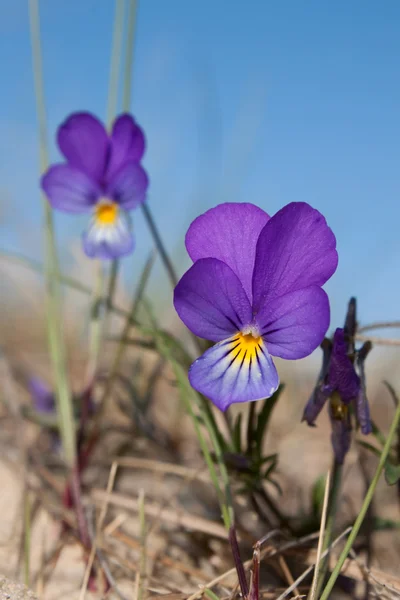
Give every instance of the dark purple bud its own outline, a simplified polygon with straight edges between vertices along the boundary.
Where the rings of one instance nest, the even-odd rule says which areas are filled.
[[[34,407],[36,411],[44,413],[53,413],[55,410],[55,400],[54,395],[50,389],[44,381],[34,375],[29,381],[29,390],[31,394],[33,401]]]
[[[339,393],[343,401],[348,403],[357,397],[360,387],[360,380],[356,372],[353,364],[348,355],[348,346],[345,339],[344,329],[338,328],[335,332],[333,342],[333,346],[329,368],[328,379],[328,384]]]

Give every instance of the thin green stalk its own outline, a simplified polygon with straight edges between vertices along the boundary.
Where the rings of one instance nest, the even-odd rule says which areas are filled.
[[[112,388],[115,382],[124,353],[127,347],[126,341],[130,330],[135,321],[136,317],[146,286],[148,282],[155,257],[153,252],[147,260],[140,279],[138,287],[129,312],[127,314],[125,323],[114,357],[109,376],[108,377],[102,394],[95,420],[97,422],[104,413],[108,399],[111,394]]]
[[[157,324],[149,304],[145,301],[144,305],[153,328],[153,334],[157,345],[161,354],[168,360],[172,367],[177,381],[181,391],[181,397],[185,404],[188,413],[192,420],[198,440],[205,460],[208,467],[221,509],[222,517],[226,528],[228,532],[234,523],[234,513],[232,497],[230,490],[229,478],[219,441],[214,429],[204,408],[203,398],[191,387],[188,381],[187,374],[176,360],[175,361],[158,332]],[[200,413],[200,417],[208,432],[215,453],[215,457],[224,486],[223,491],[221,488],[214,462],[201,429],[198,418],[193,409],[193,401],[197,405]]]
[[[31,270],[40,274],[45,273],[45,267],[39,262],[24,256],[17,253],[9,252],[4,250],[0,250],[0,256],[7,260],[12,261]],[[90,287],[71,277],[58,272],[55,276],[56,276],[58,282],[71,288],[72,289],[88,296],[92,295],[92,291]],[[125,317],[129,316],[129,311],[119,307],[112,303],[109,310],[121,317]],[[133,325],[139,325],[137,321],[133,321]]]
[[[124,75],[123,82],[124,82],[123,89],[123,111],[130,112],[131,105],[132,83],[134,52],[134,47],[137,13],[137,0],[130,0],[128,6],[128,22],[126,46],[126,51]]]
[[[343,465],[338,463],[334,457],[332,469],[332,482],[330,492],[328,508],[328,512],[323,545],[322,552],[329,548],[332,543],[338,505],[338,501],[340,494],[343,470]],[[329,554],[322,560],[319,572],[315,598],[318,598],[325,582],[329,564]]]
[[[56,400],[60,431],[67,465],[71,468],[75,465],[76,457],[76,447],[74,417],[66,365],[66,357],[61,323],[62,323],[58,282],[59,278],[59,270],[53,223],[52,210],[47,200],[43,194],[43,201],[45,217],[46,263],[45,269],[47,296],[47,325],[49,346],[56,386]],[[40,142],[39,147],[41,172],[46,171],[48,164],[46,113],[44,95],[41,49],[39,8],[38,0],[29,0],[29,8],[34,79]]]
[[[111,56],[109,82],[109,86],[107,110],[107,122],[109,128],[116,115],[118,106],[118,85],[121,66],[121,61],[123,40],[124,16],[125,0],[115,0],[115,8],[113,34],[112,51]]]
[[[102,335],[102,322],[103,294],[105,277],[103,265],[101,261],[98,261],[95,282],[92,297],[89,332],[89,357],[84,384],[84,389],[91,385],[96,374],[100,350]]]
[[[378,482],[381,475],[390,452],[395,435],[400,422],[400,403],[396,410],[394,418],[384,447],[382,451],[378,466],[375,473],[368,490],[359,514],[355,522],[344,548],[321,596],[320,600],[328,600],[328,599],[345,561],[353,545],[361,527],[373,497]]]
[[[116,0],[115,7],[113,38],[112,51],[110,67],[109,90],[108,98],[107,119],[108,126],[110,129],[118,109],[118,86],[121,67],[122,50],[123,42],[125,4],[125,0]],[[116,259],[112,261],[110,272],[106,304],[106,316],[109,312],[114,299],[119,268],[119,261]]]

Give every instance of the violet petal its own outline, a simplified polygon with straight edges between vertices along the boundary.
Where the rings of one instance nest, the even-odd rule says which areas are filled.
[[[189,379],[192,387],[212,400],[217,407],[224,411],[233,403],[247,402],[269,397],[277,390],[279,383],[279,378],[274,364],[271,357],[268,353],[266,346],[261,342],[257,355],[245,352],[244,344],[238,346],[238,336],[234,336],[217,344],[208,350],[193,363],[189,371]]]
[[[329,326],[330,316],[329,300],[326,293],[319,286],[312,286],[307,288],[291,292],[279,298],[272,299],[262,307],[255,317],[256,321],[267,344],[268,350],[272,355],[287,359],[299,359],[309,355],[320,345]]]
[[[257,240],[262,229],[269,219],[268,215],[255,205],[247,203],[226,203],[216,206],[194,220],[188,230],[185,241],[187,250],[193,261],[203,258],[216,258],[226,263],[236,274],[240,280],[251,303],[252,297],[252,280]]]
[[[335,237],[322,214],[305,203],[291,203],[284,207],[269,220],[260,234],[257,245],[253,281],[253,308],[258,311],[266,302],[296,290],[316,285],[321,286],[332,276],[336,269],[338,260]]]
[[[59,128],[57,136],[59,148],[67,160],[69,164],[82,170],[100,184],[104,176],[109,147],[109,141],[108,136],[103,124],[95,117],[89,113],[73,113]]]
[[[130,162],[123,165],[113,176],[106,188],[106,196],[117,203],[126,210],[130,210],[135,208],[146,200],[146,194],[149,182],[147,174],[143,168],[138,163]]]
[[[113,125],[110,141],[110,148],[106,176],[106,180],[110,181],[123,165],[128,162],[139,162],[143,156],[145,148],[145,139],[143,131],[135,122],[132,116],[128,114],[123,114],[118,117]]]
[[[84,172],[68,164],[59,164],[49,168],[42,178],[41,183],[42,188],[46,194],[52,207],[65,212],[78,214],[88,212],[97,201],[100,194],[100,190],[96,183]]]
[[[307,422],[308,425],[313,426],[317,417],[320,413],[326,402],[328,397],[323,391],[318,384],[307,403],[304,411],[302,420]]]
[[[205,258],[197,261],[183,276],[176,286],[174,293],[174,306],[180,318],[194,334],[206,339],[214,341],[220,341],[239,331],[245,326],[250,324],[252,316],[250,304],[240,281],[231,268],[222,261],[212,258]]]

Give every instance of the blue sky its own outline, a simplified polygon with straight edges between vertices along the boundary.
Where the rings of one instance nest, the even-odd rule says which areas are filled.
[[[332,327],[341,323],[349,295],[358,296],[361,321],[399,318],[400,198],[400,37],[398,33],[400,10],[399,0],[387,0],[383,3],[360,0],[309,0],[305,3],[285,0],[217,0],[142,0],[139,7],[135,53],[132,111],[147,133],[148,147],[144,163],[151,177],[149,203],[181,273],[185,267],[183,236],[188,224],[198,213],[222,201],[251,201],[272,214],[289,201],[306,201],[323,212],[337,237],[340,259],[338,271],[327,287],[332,303]],[[2,72],[2,93],[0,97],[0,245],[41,257],[41,207],[37,184],[38,162],[27,0],[0,0],[0,61]],[[58,157],[53,138],[56,127],[71,111],[85,109],[105,117],[114,2],[110,0],[41,0],[44,64],[52,159]],[[66,265],[71,259],[68,248],[84,226],[85,219],[61,215],[56,217],[61,253]],[[138,251],[124,267],[127,279],[138,273],[151,243],[140,213],[135,216]]]

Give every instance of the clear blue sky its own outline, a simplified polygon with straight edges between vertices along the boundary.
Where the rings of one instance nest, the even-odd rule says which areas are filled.
[[[193,216],[222,201],[251,201],[271,214],[290,201],[306,201],[323,212],[337,236],[340,260],[338,272],[328,286],[332,304],[332,327],[340,324],[349,295],[358,296],[361,321],[399,318],[400,208],[400,1],[390,0],[381,3],[364,0],[306,0],[248,0],[141,0],[139,7],[135,56],[132,112],[145,129],[149,145],[144,162],[152,180],[149,201],[169,248],[178,259],[178,270],[184,271],[183,235]],[[37,185],[36,125],[26,0],[0,0],[0,60],[2,79],[0,102],[0,244],[40,257],[41,206]],[[88,110],[105,117],[114,3],[110,0],[41,0],[44,63],[52,158],[57,158],[53,134],[60,121],[73,110]],[[56,219],[64,260],[68,261],[68,245],[81,230],[86,220],[62,215]],[[141,216],[135,213],[138,252],[127,264],[126,273],[137,272],[150,245]]]

